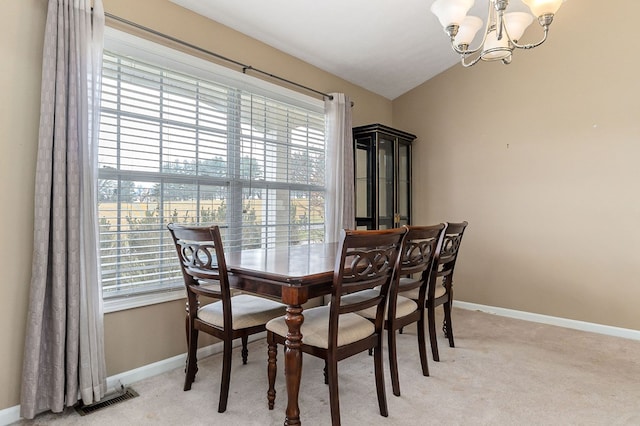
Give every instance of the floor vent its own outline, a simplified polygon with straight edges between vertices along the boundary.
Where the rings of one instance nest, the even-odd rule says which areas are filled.
[[[126,387],[121,390],[117,391],[105,396],[102,400],[92,404],[84,405],[81,403],[75,406],[75,410],[82,416],[90,414],[96,411],[139,396],[137,392],[130,387]]]

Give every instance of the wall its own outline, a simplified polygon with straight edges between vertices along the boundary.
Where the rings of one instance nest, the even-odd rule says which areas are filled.
[[[639,330],[640,322],[637,305],[640,298],[640,197],[637,192],[640,181],[640,87],[637,79],[638,57],[623,40],[633,40],[640,3],[634,0],[618,0],[613,7],[605,7],[597,0],[567,1],[558,12],[545,45],[531,51],[517,52],[510,66],[485,62],[467,70],[457,65],[393,101],[393,125],[419,136],[414,146],[414,213],[418,222],[469,220],[456,275],[456,296],[459,300]],[[539,33],[530,30],[526,37],[533,41]]]
[[[0,410],[19,404],[20,381],[31,267],[34,182],[38,131],[42,48],[47,2],[42,0],[8,0],[0,3],[0,52],[2,56],[0,79],[0,130],[0,222],[5,225],[0,247],[0,268],[4,277],[0,282],[0,364]],[[353,119],[355,125],[377,122],[391,125],[391,102],[220,25],[196,15],[165,0],[103,0],[107,12],[167,34],[324,92],[347,92],[354,102]],[[112,375],[184,353],[184,300],[105,315],[105,338],[108,374]]]

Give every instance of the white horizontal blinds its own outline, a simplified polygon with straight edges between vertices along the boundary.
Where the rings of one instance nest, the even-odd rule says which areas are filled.
[[[166,290],[182,284],[174,247],[166,227],[169,222],[189,224],[215,224],[220,225],[226,250],[318,242],[324,238],[324,117],[322,113],[256,93],[203,78],[200,71],[194,76],[183,70],[177,71],[105,50],[103,69],[103,85],[99,163],[99,205],[103,291],[105,298],[145,292]]]
[[[285,243],[298,244],[322,241],[324,236],[324,150],[323,117],[311,116],[303,110],[274,102],[264,97],[247,94],[242,104],[242,130],[241,153],[243,161],[242,179],[250,182],[244,193],[243,211],[253,216],[244,223],[245,233],[250,235],[251,242],[256,240],[259,227],[261,232],[260,245],[269,247]],[[313,234],[310,219],[312,213],[315,220]],[[311,195],[320,201],[313,205]]]

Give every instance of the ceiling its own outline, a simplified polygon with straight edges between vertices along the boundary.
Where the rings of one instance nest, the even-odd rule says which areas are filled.
[[[452,66],[458,62],[458,57],[451,49],[447,37],[437,19],[429,10],[434,0],[242,0],[238,1],[220,0],[171,0],[172,2],[234,29],[350,82],[392,100]],[[487,0],[479,0],[469,13],[486,19]],[[518,0],[512,0],[509,10],[529,10]]]

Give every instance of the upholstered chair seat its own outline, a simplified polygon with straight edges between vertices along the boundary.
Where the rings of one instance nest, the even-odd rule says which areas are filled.
[[[231,297],[232,329],[235,330],[243,329],[264,324],[273,318],[280,315],[284,312],[285,308],[283,304],[263,298],[244,294]],[[217,327],[224,327],[223,306],[223,302],[220,301],[208,304],[198,309],[197,313],[197,317],[202,320]]]
[[[419,300],[419,288],[414,288],[407,291],[403,291],[403,283],[405,287],[407,283],[414,282],[415,280],[408,278],[401,278],[399,288],[399,298],[400,296],[414,300]],[[442,296],[446,294],[446,289],[442,286],[440,282],[436,282],[434,292],[435,290],[434,297],[437,298]]]
[[[413,300],[406,297],[398,296],[396,303],[396,310],[395,314],[396,318],[404,317],[418,310],[418,304]],[[356,303],[371,298],[374,292],[379,291],[375,289],[370,289],[343,296],[342,301],[343,304],[347,304]],[[376,310],[374,306],[357,312],[357,314],[369,319],[376,319]],[[387,320],[388,312],[388,306],[386,306],[384,316]]]
[[[327,349],[329,346],[329,318],[330,306],[323,306],[304,310],[304,321],[301,327],[301,333],[303,336],[303,343],[312,346]],[[375,333],[375,328],[372,322],[355,313],[348,313],[339,316],[338,327],[337,346],[340,347],[363,339]],[[269,321],[266,325],[267,330],[283,337],[287,337],[288,329],[283,316]]]

